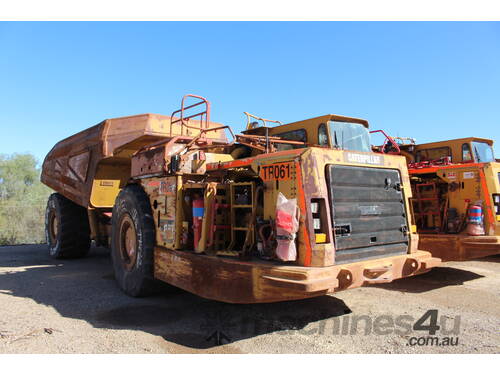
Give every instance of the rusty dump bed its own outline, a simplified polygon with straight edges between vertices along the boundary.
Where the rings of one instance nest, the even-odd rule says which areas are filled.
[[[200,121],[192,120],[193,130],[182,127],[180,122],[176,122],[177,118],[158,114],[141,114],[132,116],[109,119],[67,138],[57,143],[47,155],[43,163],[41,181],[48,186],[80,205],[86,207],[91,206],[91,196],[94,180],[99,180],[100,174],[109,180],[115,178],[119,189],[125,185],[130,176],[130,160],[133,153],[145,146],[157,141],[183,135],[192,137],[199,134],[199,130],[194,129]],[[211,132],[207,132],[205,136],[215,142],[223,144],[228,142],[223,130],[216,130]],[[207,127],[212,128],[222,126],[211,121]]]

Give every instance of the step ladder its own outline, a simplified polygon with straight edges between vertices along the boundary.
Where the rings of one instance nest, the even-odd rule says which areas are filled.
[[[427,183],[419,183],[414,185],[413,193],[415,198],[412,199],[414,214],[421,222],[421,232],[438,232],[442,226],[442,213],[441,206],[439,202],[439,196],[436,182],[429,182]],[[433,224],[428,227],[429,220]]]
[[[231,229],[231,241],[225,255],[237,256],[247,252],[253,247],[255,240],[255,230],[254,226],[256,211],[255,203],[256,199],[255,193],[256,187],[254,182],[230,183],[230,207]],[[240,248],[235,249],[236,246]]]
[[[229,198],[227,190],[229,189],[224,185],[218,185],[214,203],[210,214],[209,223],[210,221],[207,245],[209,252],[213,254],[220,255],[227,249],[229,243],[227,239],[229,236],[231,227],[230,222],[230,208],[231,206],[228,202]]]

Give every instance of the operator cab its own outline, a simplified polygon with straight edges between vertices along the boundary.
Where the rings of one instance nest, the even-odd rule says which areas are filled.
[[[305,120],[277,126],[274,127],[262,126],[257,127],[257,122],[248,122],[246,131],[241,132],[246,135],[256,135],[274,137],[278,137],[284,140],[302,142],[295,144],[277,144],[276,147],[278,151],[290,150],[295,148],[314,147],[322,147],[342,150],[346,150],[364,152],[371,152],[370,137],[367,120],[330,114]],[[261,119],[253,116],[258,119],[264,120],[264,126],[268,120]]]
[[[415,145],[414,152],[415,162],[433,161],[445,158],[450,158],[452,163],[487,163],[496,161],[493,150],[493,141],[488,139],[471,137],[430,143]]]

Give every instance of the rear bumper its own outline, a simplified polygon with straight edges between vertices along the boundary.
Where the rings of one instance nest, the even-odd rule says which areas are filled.
[[[448,261],[463,261],[485,257],[493,255],[500,254],[500,236],[471,236],[458,234],[454,235],[446,234],[419,234],[419,243],[418,248],[430,252],[433,256],[441,258],[443,262]]]
[[[422,251],[386,258],[326,267],[308,267],[290,266],[265,262],[249,262],[211,256],[199,255],[187,252],[170,250],[160,247],[155,247],[155,278],[176,286],[205,298],[232,303],[256,303],[303,299],[372,284],[388,283],[394,280],[423,273],[440,264],[440,259],[434,258],[430,253]]]

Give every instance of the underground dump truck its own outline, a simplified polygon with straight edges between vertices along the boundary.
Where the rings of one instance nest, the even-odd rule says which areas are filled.
[[[427,250],[444,261],[460,261],[484,257],[500,253],[500,164],[494,157],[492,140],[474,137],[469,137],[422,144],[418,144],[409,138],[403,139],[397,147],[407,159],[413,193],[412,207],[419,235],[419,248]]]
[[[110,247],[116,282],[128,295],[141,296],[150,293],[158,282],[162,281],[206,298],[233,303],[258,303],[307,298],[370,284],[382,283],[422,273],[439,264],[440,260],[417,248],[418,237],[411,219],[409,201],[411,190],[404,157],[371,152],[367,121],[343,116],[327,115],[284,125],[269,126],[271,121],[248,115],[247,129],[230,141],[225,134],[234,136],[230,128],[210,121],[210,104],[203,97],[189,95],[183,98],[181,109],[168,116],[149,114],[110,119],[57,143],[45,158],[41,180],[57,192],[49,197],[46,214],[46,233],[50,254],[54,257],[79,257],[87,254],[91,242]]]
[[[374,149],[393,154],[403,154],[407,159],[412,190],[412,207],[419,236],[419,248],[427,250],[444,261],[460,261],[484,257],[500,253],[500,164],[494,157],[492,140],[474,137],[457,139],[421,144],[417,144],[413,138],[387,138],[391,140]]]

